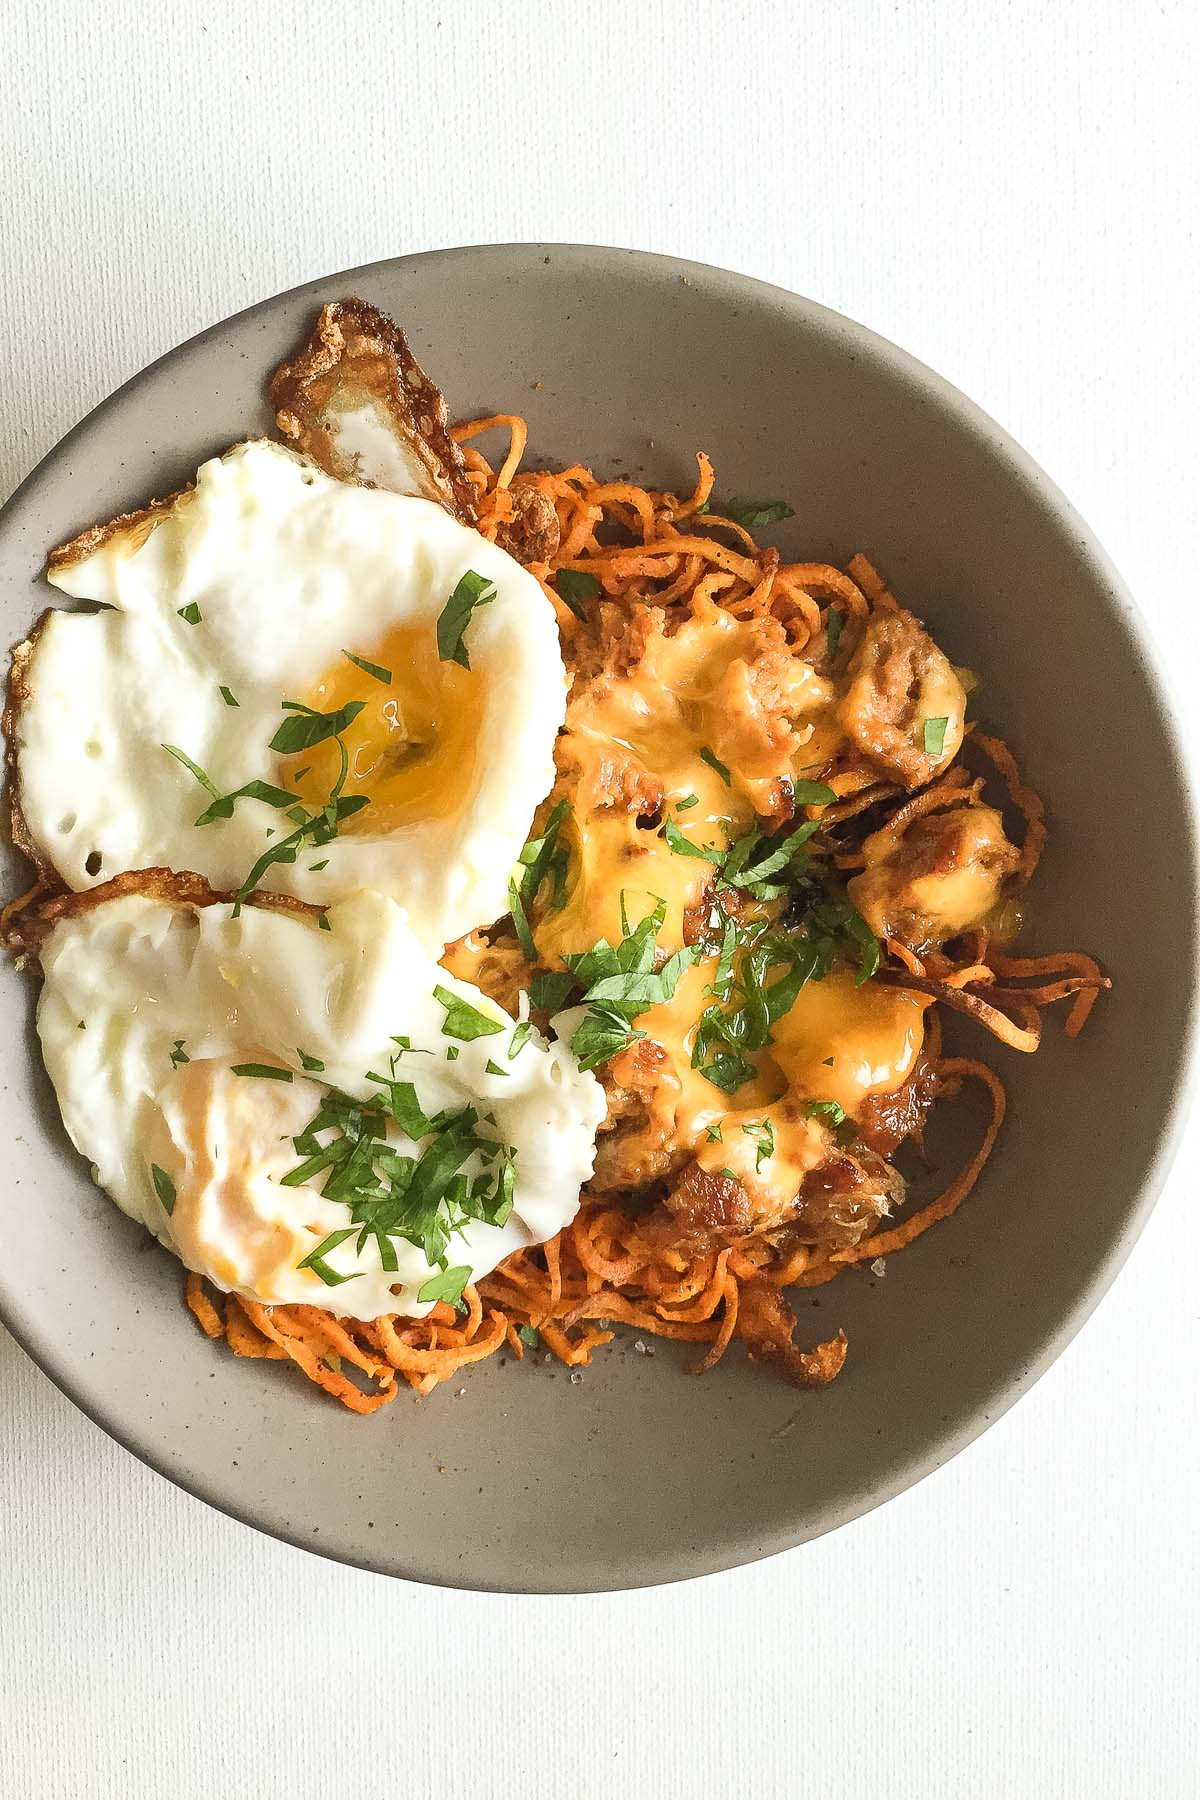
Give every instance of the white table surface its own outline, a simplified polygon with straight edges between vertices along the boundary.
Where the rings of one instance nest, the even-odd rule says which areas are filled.
[[[1184,679],[1198,662],[1196,146],[1185,108],[1200,54],[1200,16],[1187,4],[971,5],[637,0],[581,5],[459,0],[427,5],[209,0],[201,6],[11,0],[0,19],[0,125],[4,178],[0,495],[116,384],[197,328],[312,275],[401,252],[490,239],[582,240],[662,250],[753,272],[861,318],[941,370],[1016,433],[1096,526]],[[1160,1800],[1197,1793],[1198,1296],[1193,1132],[1140,1246],[1093,1320],[1034,1392],[958,1460],[875,1516],[769,1564],[673,1589],[582,1601],[455,1596],[345,1570],[258,1536],[176,1491],[105,1439],[0,1335],[0,1794],[25,1797],[411,1794],[449,1787],[473,1795],[1021,1797]]]

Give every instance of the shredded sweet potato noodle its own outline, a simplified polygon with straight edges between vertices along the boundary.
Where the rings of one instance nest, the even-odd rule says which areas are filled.
[[[819,1286],[852,1268],[903,1248],[956,1210],[972,1191],[999,1135],[1007,1106],[1000,1078],[981,1061],[941,1054],[936,1005],[970,1016],[1011,1049],[1030,1053],[1040,1041],[1042,1008],[1069,998],[1066,1032],[1076,1036],[1107,981],[1093,959],[1074,951],[1031,957],[1008,954],[1000,925],[917,950],[886,930],[878,983],[931,1001],[923,1072],[928,1094],[948,1099],[969,1083],[982,1089],[990,1109],[979,1145],[939,1196],[886,1229],[871,1230],[850,1245],[797,1243],[787,1230],[751,1231],[700,1253],[664,1232],[662,1216],[629,1210],[609,1193],[584,1195],[573,1223],[550,1242],[515,1253],[463,1295],[465,1313],[440,1302],[423,1318],[338,1319],[314,1307],[261,1305],[240,1296],[210,1296],[197,1275],[187,1275],[186,1299],[202,1330],[240,1356],[292,1361],[318,1386],[356,1413],[371,1414],[406,1387],[421,1396],[501,1349],[522,1360],[529,1351],[578,1370],[614,1338],[614,1326],[697,1346],[696,1373],[712,1368],[735,1339],[797,1384],[820,1388],[837,1377],[847,1354],[843,1332],[807,1350],[793,1343],[796,1321],[783,1290]],[[906,617],[873,565],[859,553],[842,569],[822,562],[786,562],[774,548],[760,548],[746,526],[712,508],[715,475],[707,455],[698,454],[695,486],[684,498],[621,480],[600,481],[585,467],[520,472],[528,431],[519,416],[493,415],[454,426],[484,536],[504,542],[523,517],[537,514],[558,530],[541,531],[526,562],[554,606],[568,667],[578,667],[597,623],[558,594],[553,577],[564,569],[593,578],[600,598],[625,609],[686,603],[693,619],[716,607],[739,620],[773,619],[799,649],[831,631],[831,612],[851,637],[879,614]],[[871,855],[884,858],[914,831],[936,829],[942,817],[984,808],[987,780],[997,778],[1012,813],[1024,822],[1007,891],[1023,888],[1035,870],[1046,836],[1043,808],[1003,741],[970,728],[963,748],[971,768],[953,764],[914,792],[862,761],[834,769],[826,778],[837,797],[820,815],[834,866],[848,873],[867,866],[863,832],[874,818]],[[474,445],[491,431],[509,434],[502,459],[494,466]],[[899,1133],[919,1141],[923,1114]]]

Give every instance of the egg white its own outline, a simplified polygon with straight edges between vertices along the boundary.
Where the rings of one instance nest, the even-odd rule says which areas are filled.
[[[596,1130],[605,1113],[603,1090],[563,1045],[533,1035],[510,1056],[514,1022],[488,997],[442,970],[419,945],[393,901],[365,892],[329,908],[326,931],[310,916],[255,907],[187,906],[139,896],[116,897],[54,927],[41,951],[44,982],[37,1018],[43,1052],[68,1132],[104,1189],[186,1264],[221,1287],[269,1303],[308,1303],[347,1317],[426,1313],[418,1293],[434,1272],[421,1249],[395,1237],[398,1271],[384,1270],[373,1238],[360,1253],[352,1236],[326,1256],[329,1267],[352,1278],[334,1287],[298,1264],[331,1232],[349,1224],[348,1207],[320,1195],[321,1176],[294,1188],[279,1181],[302,1160],[291,1141],[311,1122],[329,1082],[357,1098],[379,1094],[367,1072],[386,1072],[399,1036],[409,1040],[396,1072],[413,1083],[426,1113],[473,1104],[490,1136],[515,1149],[515,1206],[503,1227],[472,1220],[452,1236],[445,1261],[481,1277],[516,1248],[546,1240],[571,1221],[593,1165]],[[449,1038],[435,985],[460,996],[502,1029],[468,1042]],[[292,1071],[291,1082],[232,1074],[233,1065],[263,1062]],[[170,1214],[155,1188],[156,1164],[176,1189]],[[391,1139],[403,1155],[414,1152],[397,1127]],[[319,1074],[305,1072],[304,1058],[325,1064]]]
[[[403,901],[412,929],[427,946],[440,946],[506,910],[506,881],[554,775],[552,746],[564,717],[567,685],[552,607],[535,580],[508,555],[428,500],[339,484],[287,449],[258,440],[202,465],[194,486],[152,524],[118,529],[85,559],[50,571],[50,581],[70,595],[105,604],[100,613],[51,612],[36,638],[15,733],[21,810],[34,844],[72,889],[83,890],[125,871],[159,866],[198,871],[219,889],[236,890],[274,834],[292,827],[263,800],[241,800],[230,819],[194,826],[209,797],[162,745],[177,744],[225,793],[256,779],[280,784],[279,759],[267,746],[285,717],[281,702],[301,696],[349,651],[368,659],[393,626],[431,631],[462,574],[472,569],[495,585],[495,598],[472,614],[464,638],[483,689],[475,730],[476,762],[452,811],[380,833],[364,812],[334,841],[270,870],[262,884],[324,905],[369,886]],[[180,612],[195,607],[200,621],[190,624]]]

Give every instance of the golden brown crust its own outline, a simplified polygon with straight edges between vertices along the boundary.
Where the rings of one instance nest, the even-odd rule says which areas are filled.
[[[39,619],[29,637],[12,648],[1,726],[5,741],[6,790],[9,831],[12,843],[33,865],[40,884],[50,887],[59,885],[55,870],[42,853],[29,830],[20,804],[16,732],[21,711],[30,695],[29,671],[39,638],[50,615],[48,610]]]
[[[354,296],[323,306],[306,345],[276,369],[267,388],[281,434],[336,479],[368,486],[359,470],[358,457],[340,454],[332,424],[338,413],[368,406],[423,472],[422,496],[438,501],[466,524],[476,523],[474,493],[460,452],[449,436],[447,404],[441,392],[419,367],[398,327],[386,315]]]
[[[91,526],[71,540],[51,550],[47,559],[47,574],[83,562],[115,537],[127,536],[130,555],[141,547],[164,515],[171,511],[177,503],[193,491],[195,484],[190,483],[160,499],[152,499],[145,508],[119,515],[109,521]]]
[[[37,953],[49,932],[60,922],[85,916],[99,906],[133,895],[174,905],[201,908],[216,904],[229,904],[236,898],[233,893],[215,889],[201,876],[193,872],[177,872],[162,867],[122,873],[93,888],[78,892],[66,892],[35,900],[6,921],[4,941],[7,948],[21,954]],[[325,909],[295,897],[258,889],[245,897],[245,904],[272,910],[286,911],[316,920]]]

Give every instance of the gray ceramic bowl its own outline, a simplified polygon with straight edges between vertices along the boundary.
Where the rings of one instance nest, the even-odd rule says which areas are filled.
[[[385,1572],[462,1586],[541,1591],[614,1588],[687,1577],[765,1556],[828,1530],[896,1494],[959,1450],[1024,1391],[1080,1326],[1125,1256],[1159,1186],[1180,1119],[1193,1004],[1196,920],[1192,816],[1178,751],[1136,613],[1099,546],[1053,485],[987,417],[932,373],[858,326],[792,295],[725,272],[638,254],[570,246],[465,249],[379,264],[300,288],[217,326],[147,369],[77,427],[29,478],[0,519],[0,596],[6,640],[16,640],[51,596],[38,577],[48,545],[188,478],[201,458],[269,425],[261,383],[325,300],[355,291],[396,315],[457,414],[519,408],[529,417],[534,454],[688,483],[695,447],[715,457],[723,491],[789,497],[797,512],[779,537],[794,552],[840,560],[864,547],[957,659],[985,671],[984,715],[1002,726],[1049,800],[1051,841],[1036,887],[1032,936],[1041,947],[1081,946],[1102,957],[1116,985],[1074,1045],[1053,1029],[1036,1059],[982,1045],[1007,1080],[1012,1112],[998,1152],[962,1213],[889,1262],[885,1280],[846,1277],[802,1306],[813,1340],[843,1323],[852,1345],[845,1373],[825,1394],[800,1394],[733,1354],[701,1380],[663,1345],[652,1359],[630,1344],[601,1355],[578,1386],[559,1367],[487,1365],[420,1405],[404,1397],[372,1421],[354,1419],[273,1364],[239,1362],[204,1340],[180,1305],[180,1270],[96,1191],[63,1137],[31,1035],[33,981],[4,966],[3,1136],[6,1198],[0,1285],[5,1320],[31,1355],[82,1409],[150,1465],[215,1506],[294,1543]],[[25,874],[11,857],[6,892]]]

